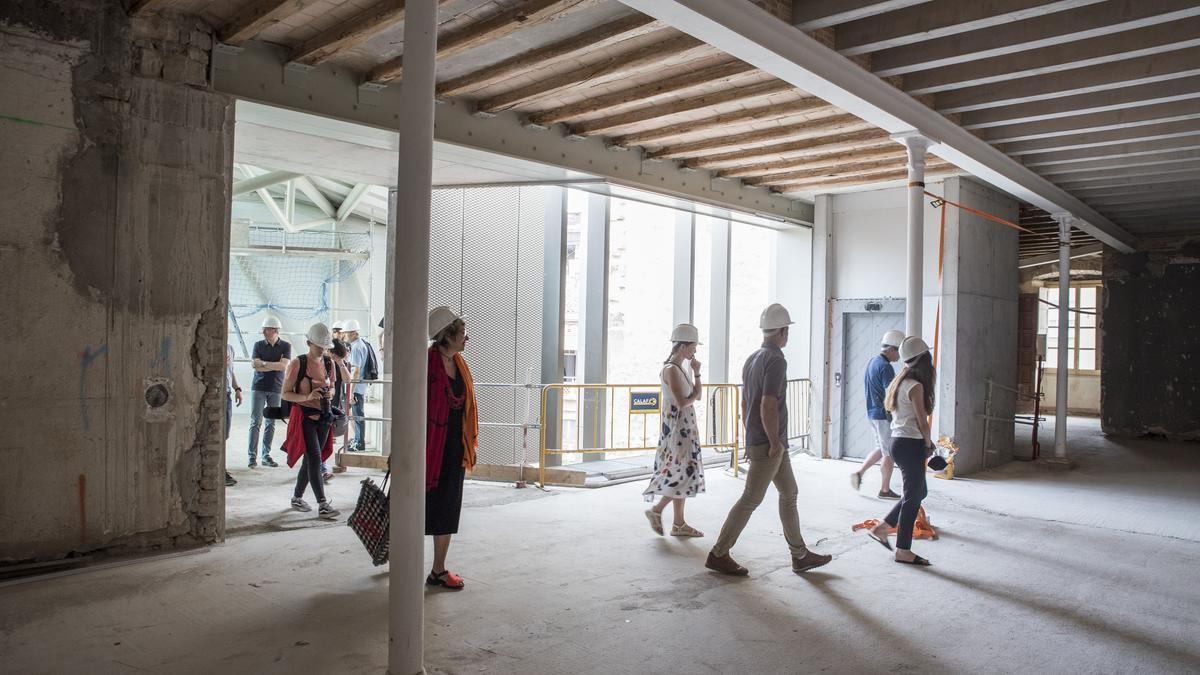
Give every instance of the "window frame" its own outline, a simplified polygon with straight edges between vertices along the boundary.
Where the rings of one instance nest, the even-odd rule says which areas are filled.
[[[1089,288],[1095,289],[1095,305],[1092,309],[1096,318],[1093,326],[1082,327],[1081,314],[1075,314],[1075,319],[1070,327],[1072,346],[1068,346],[1071,366],[1068,370],[1068,374],[1085,375],[1099,375],[1102,367],[1100,360],[1101,341],[1100,320],[1100,310],[1102,303],[1103,285],[1098,282],[1079,282],[1070,284],[1069,290],[1071,294],[1069,305],[1072,309],[1079,309],[1081,304],[1082,289]],[[1091,369],[1079,369],[1080,339],[1081,328],[1087,328],[1095,331],[1094,347],[1083,349],[1087,351],[1093,351],[1095,355],[1094,360],[1096,367]],[[1049,324],[1050,312],[1058,312],[1055,308],[1045,306],[1047,321],[1046,334],[1049,339],[1051,329],[1057,332],[1057,327],[1051,328]],[[1056,359],[1052,362],[1047,355],[1044,373],[1057,373],[1058,368],[1050,363],[1057,363]],[[1056,297],[1050,300],[1056,302]]]

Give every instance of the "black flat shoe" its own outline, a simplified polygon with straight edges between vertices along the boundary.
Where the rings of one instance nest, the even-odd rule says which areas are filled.
[[[893,559],[897,563],[912,565],[917,566],[931,566],[931,562],[928,560],[920,556],[915,556],[913,560],[909,561],[907,560]]]

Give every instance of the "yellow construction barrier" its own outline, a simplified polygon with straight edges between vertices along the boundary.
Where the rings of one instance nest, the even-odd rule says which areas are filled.
[[[539,485],[545,486],[546,457],[551,455],[650,452],[657,450],[661,423],[661,386],[652,384],[553,384],[542,387],[541,400],[539,467]],[[726,449],[732,453],[734,471],[737,476],[741,420],[740,388],[734,384],[705,384],[701,401],[697,403],[697,417],[703,436],[702,448]]]

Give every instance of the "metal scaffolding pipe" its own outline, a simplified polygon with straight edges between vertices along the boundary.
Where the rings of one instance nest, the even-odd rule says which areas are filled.
[[[905,145],[907,152],[908,183],[907,188],[907,270],[906,315],[906,335],[911,336],[921,336],[923,316],[923,261],[924,233],[923,204],[925,184],[925,157],[930,141],[915,131],[892,136]]]

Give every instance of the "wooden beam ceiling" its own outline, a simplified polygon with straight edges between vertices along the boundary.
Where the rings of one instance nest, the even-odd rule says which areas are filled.
[[[597,4],[600,0],[527,0],[490,18],[466,26],[452,33],[438,37],[437,58],[442,59],[450,58],[484,44],[504,38],[522,29],[555,21],[575,11]],[[403,57],[399,56],[372,69],[367,78],[369,82],[386,83],[401,79],[403,70]]]
[[[768,179],[778,174],[812,168],[834,166],[861,161],[888,159],[906,159],[906,149],[888,137],[888,139],[880,139],[878,147],[862,147],[854,150],[820,153],[805,155],[796,158],[746,165],[722,170],[716,173],[719,178],[742,178],[746,184],[757,184],[760,179]]]
[[[868,173],[859,173],[852,171],[844,175],[831,172],[811,180],[794,182],[786,185],[774,186],[770,190],[778,193],[801,192],[810,192],[816,190],[867,185],[906,179],[907,175],[907,168]],[[931,160],[926,166],[926,177],[932,177],[949,175],[961,172],[957,168],[940,160]]]
[[[623,128],[669,117],[683,113],[707,109],[723,104],[748,100],[796,90],[791,84],[780,80],[770,80],[750,85],[706,94],[691,98],[672,101],[571,125],[570,130],[572,134],[579,136],[587,136],[610,133]]]
[[[666,146],[657,150],[649,151],[644,155],[648,159],[668,159],[691,158],[715,153],[733,148],[745,148],[789,139],[796,140],[831,133],[841,133],[872,128],[856,116],[844,114],[800,123],[766,128],[743,133]]]
[[[492,65],[438,84],[436,92],[438,97],[445,98],[467,94],[504,79],[549,63],[594,49],[599,49],[616,42],[638,36],[660,28],[654,20],[644,15],[638,14],[614,20],[581,34],[572,36],[549,45],[518,54]]]
[[[774,120],[805,113],[812,115],[836,114],[841,111],[814,96],[724,113],[700,119],[683,122],[618,136],[610,140],[613,145],[621,147],[628,147],[673,141],[692,134],[718,129],[733,125]]]
[[[709,50],[713,49],[698,39],[671,29],[664,29],[660,40],[570,71],[551,76],[528,85],[478,101],[477,110],[482,113],[495,113],[550,96],[565,89],[634,72],[643,68],[652,67],[668,60],[696,50]]]
[[[217,30],[218,37],[222,43],[239,47],[271,26],[299,12],[306,6],[312,4],[313,0],[258,0],[248,4]]]
[[[405,0],[382,0],[344,23],[336,24],[302,43],[292,51],[290,60],[307,65],[316,65],[324,62],[338,54],[361,45],[376,35],[402,23],[405,11]]]
[[[846,150],[877,145],[884,139],[891,140],[887,133],[879,130],[869,130],[803,140],[739,151],[720,154],[702,158],[686,160],[683,166],[694,169],[722,169],[757,164],[768,161],[790,157],[797,157],[818,152],[829,152],[837,150]]]
[[[737,60],[730,60],[689,73],[603,95],[588,98],[582,101],[531,115],[527,118],[531,125],[545,127],[552,124],[606,112],[613,109],[647,101],[701,86],[724,82],[756,70],[753,66]]]

